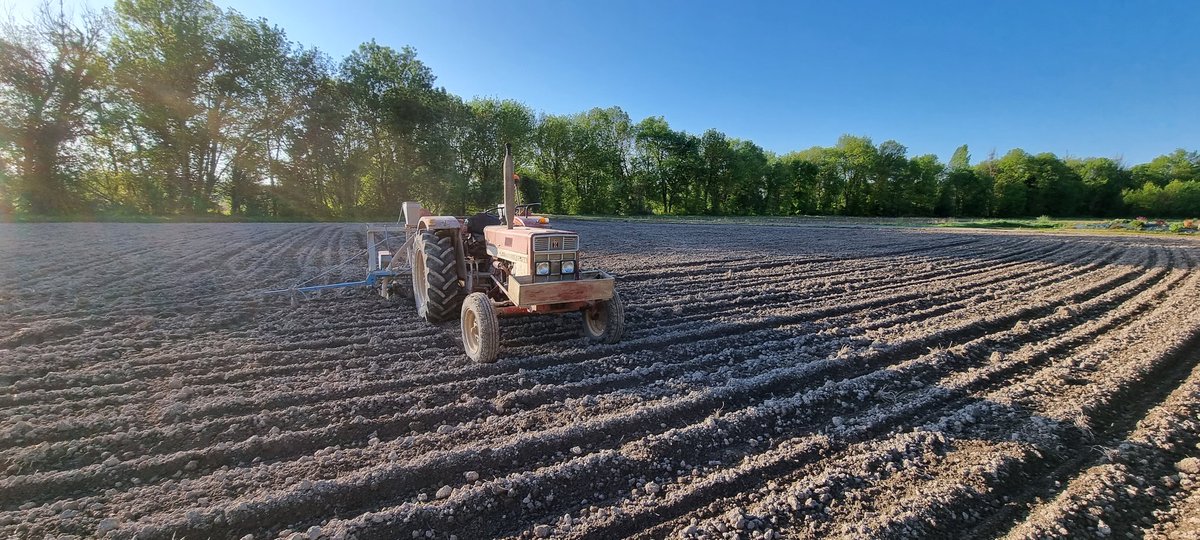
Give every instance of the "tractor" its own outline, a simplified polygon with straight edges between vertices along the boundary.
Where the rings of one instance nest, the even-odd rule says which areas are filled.
[[[495,362],[499,351],[499,317],[581,312],[583,333],[594,342],[617,343],[624,331],[624,309],[612,276],[600,269],[585,268],[579,257],[580,235],[571,231],[550,228],[548,217],[532,214],[537,204],[516,205],[514,164],[510,146],[506,144],[503,165],[503,203],[493,210],[465,218],[432,215],[416,202],[404,202],[402,215],[406,240],[399,253],[379,252],[371,254],[382,295],[406,294],[399,269],[407,265],[411,273],[411,290],[418,314],[432,324],[459,318],[464,349],[468,357],[481,363]]]

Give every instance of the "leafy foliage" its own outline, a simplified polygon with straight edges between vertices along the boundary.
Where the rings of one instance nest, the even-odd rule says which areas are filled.
[[[972,166],[968,147],[958,147],[947,165],[932,155],[911,156],[901,143],[844,134],[834,145],[777,155],[711,128],[699,136],[672,128],[661,116],[635,121],[618,106],[565,115],[539,114],[521,102],[490,98],[461,99],[436,85],[436,77],[409,46],[397,50],[369,40],[339,62],[290,41],[283,30],[204,0],[117,0],[104,16],[86,14],[78,24],[47,6],[33,23],[7,25],[0,34],[0,214],[70,215],[93,212],[127,215],[191,215],[211,213],[306,219],[393,218],[400,201],[414,198],[437,212],[465,214],[499,202],[502,146],[513,145],[525,200],[537,199],[552,213],[617,214],[967,216],[992,217],[1148,214],[1191,216],[1200,213],[1200,153],[1180,149],[1130,169],[1108,158],[1067,159],[1015,149]]]

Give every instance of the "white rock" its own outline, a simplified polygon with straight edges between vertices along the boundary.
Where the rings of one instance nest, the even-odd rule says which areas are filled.
[[[435,497],[438,499],[444,499],[449,497],[453,492],[453,488],[447,485],[442,487],[436,492]]]
[[[1192,457],[1188,457],[1176,463],[1175,468],[1182,473],[1191,474],[1200,474],[1200,458]]]
[[[307,531],[307,536],[309,540],[316,540],[320,538],[322,534],[322,529],[318,526],[311,526]]]
[[[572,454],[576,455],[580,455],[583,453],[583,449],[579,446],[575,446],[570,449],[570,450]]]
[[[119,519],[110,517],[111,518],[105,518],[100,521],[97,527],[97,534],[102,536],[118,527],[119,523]]]
[[[534,527],[534,533],[537,537],[542,538],[548,538],[551,534],[552,530],[549,525],[541,524]]]
[[[467,482],[474,482],[480,479],[480,474],[476,471],[469,471],[463,474]]]
[[[655,495],[659,492],[661,488],[657,483],[653,482],[647,482],[644,487],[645,492],[651,495]]]

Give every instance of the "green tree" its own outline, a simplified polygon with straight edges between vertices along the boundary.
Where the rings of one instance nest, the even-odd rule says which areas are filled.
[[[438,123],[445,111],[434,105],[440,101],[442,91],[434,87],[435,78],[430,69],[417,59],[415,50],[409,47],[397,50],[370,41],[363,44],[342,62],[339,76],[345,83],[357,130],[364,136],[368,149],[366,154],[369,158],[364,168],[364,190],[372,213],[394,212],[396,201],[403,201],[411,195],[422,157],[419,153],[421,138],[425,129]]]
[[[542,185],[543,207],[545,211],[559,213],[568,213],[573,207],[568,204],[564,197],[567,170],[569,165],[574,159],[573,123],[569,117],[556,115],[543,115],[538,122],[534,134],[534,158],[537,169],[541,174],[544,181]]]
[[[699,139],[686,133],[672,130],[662,117],[648,117],[636,126],[636,158],[641,183],[649,193],[653,193],[660,210],[664,215],[687,210],[686,201],[694,180],[699,174],[702,164]]]
[[[819,197],[818,193],[821,170],[819,162],[811,159],[812,150],[804,153],[796,152],[786,154],[778,159],[778,165],[782,179],[781,191],[786,190],[781,196],[786,202],[781,203],[781,213],[793,215],[811,215],[819,212]]]
[[[879,155],[870,138],[842,135],[832,153],[833,161],[833,174],[839,177],[842,188],[841,214],[855,216],[868,215],[870,211],[872,185],[875,181],[879,162]]]
[[[938,187],[945,174],[945,167],[938,159],[936,155],[927,154],[913,158],[908,162],[907,179],[900,192],[899,199],[905,202],[898,208],[898,215],[915,216],[925,216],[932,215],[937,201]]]
[[[501,201],[504,186],[500,181],[504,143],[512,145],[515,160],[519,163],[531,157],[530,144],[534,138],[534,113],[523,104],[512,100],[476,99],[466,103],[470,114],[467,127],[460,149],[465,166],[473,183],[474,203],[477,208],[490,207]],[[466,207],[459,208],[459,213],[465,213]]]
[[[625,193],[614,193],[614,187],[628,185],[626,162],[628,141],[633,135],[633,129],[627,114],[617,106],[605,109],[597,108],[572,117],[574,149],[567,176],[570,180],[578,201],[578,209],[581,213],[592,214],[620,211]]]
[[[971,168],[969,151],[967,145],[961,145],[953,154],[949,164],[949,168],[942,181],[942,192],[939,198],[939,215],[983,217],[992,214],[993,178],[987,171],[991,169],[990,164],[979,169]]]
[[[962,170],[970,168],[970,161],[971,157],[969,152],[968,145],[964,144],[957,148],[952,155],[948,165],[949,170]]]
[[[767,199],[768,157],[762,148],[749,141],[733,139],[731,148],[732,152],[732,163],[731,178],[728,189],[731,197],[727,196],[725,200],[732,198],[732,209],[723,200],[722,207],[717,208],[721,213],[732,214],[753,214],[762,215],[766,213]]]
[[[913,191],[914,178],[909,168],[909,162],[906,156],[907,148],[892,139],[879,145],[872,160],[872,170],[868,172],[869,198],[867,212],[872,215],[894,216],[909,214],[913,201],[907,198],[909,191]]]
[[[362,189],[363,165],[367,160],[366,144],[353,132],[352,111],[344,105],[350,99],[347,85],[333,78],[332,61],[315,51],[306,51],[297,56],[292,74],[296,91],[291,109],[292,116],[284,143],[285,153],[290,159],[283,165],[278,188],[276,214],[291,217],[328,215],[343,218],[354,217],[358,210]]]
[[[1071,160],[1067,163],[1081,180],[1084,190],[1081,208],[1084,213],[1094,216],[1110,216],[1123,214],[1126,208],[1121,194],[1132,185],[1131,173],[1114,160],[1106,158],[1088,158],[1080,160]]]
[[[1029,186],[1026,214],[1030,216],[1050,215],[1063,216],[1073,216],[1078,214],[1080,205],[1084,197],[1084,186],[1078,174],[1055,155],[1050,153],[1042,153],[1033,157],[1029,162],[1031,178]]]
[[[98,84],[107,68],[100,49],[104,26],[98,17],[86,12],[80,25],[73,24],[62,11],[56,12],[43,3],[34,22],[24,25],[9,23],[0,27],[0,142],[0,148],[19,169],[15,189],[4,188],[14,193],[21,208],[33,214],[63,214],[81,210],[92,193],[87,193],[79,181],[79,171],[70,171],[65,163],[70,144],[91,129],[93,115],[98,107]]]
[[[1124,202],[1136,212],[1157,217],[1195,217],[1200,216],[1200,181],[1190,181],[1172,180],[1164,188],[1151,181],[1144,183],[1140,189],[1125,191],[1123,195]]]
[[[685,204],[688,213],[721,214],[725,199],[730,195],[735,183],[734,171],[736,156],[731,142],[724,133],[711,129],[700,136],[699,150],[701,163],[698,182],[694,185],[696,191]]]
[[[1148,163],[1138,165],[1131,168],[1132,180],[1136,185],[1142,185],[1146,182],[1152,182],[1161,187],[1165,186],[1173,180],[1190,181],[1200,180],[1200,152],[1177,149],[1172,153],[1158,156]]]
[[[218,164],[223,157],[218,139],[229,103],[218,78],[220,68],[215,37],[224,35],[222,12],[207,0],[117,0],[114,7],[116,27],[109,49],[122,99],[130,106],[142,149],[149,166],[147,173],[163,180],[170,211],[204,212],[210,209]]]
[[[986,174],[994,169],[993,184],[994,200],[992,206],[996,216],[1011,217],[1028,215],[1027,211],[1030,185],[1034,184],[1033,157],[1020,149],[1014,149],[998,160],[982,162],[977,169],[978,173]]]

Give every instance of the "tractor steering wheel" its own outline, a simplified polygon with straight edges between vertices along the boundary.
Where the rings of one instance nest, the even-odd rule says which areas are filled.
[[[540,206],[541,202],[535,202],[524,204],[516,205],[516,215],[524,217],[529,217],[531,212],[534,207]]]

